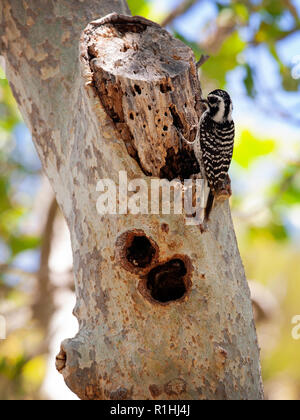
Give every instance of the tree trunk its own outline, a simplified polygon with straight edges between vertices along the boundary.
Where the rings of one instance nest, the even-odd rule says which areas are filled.
[[[214,208],[207,232],[202,232],[199,226],[188,226],[184,214],[110,214],[100,217],[97,211],[99,180],[110,179],[118,186],[120,170],[126,172],[129,181],[138,178],[141,185],[149,187],[154,179],[185,179],[200,171],[192,151],[186,146],[179,148],[180,136],[192,141],[195,136],[194,126],[201,114],[201,92],[192,51],[154,23],[145,20],[115,15],[108,20],[90,22],[112,12],[130,15],[125,1],[100,0],[78,1],[1,0],[0,46],[7,62],[7,76],[26,122],[31,129],[36,147],[71,232],[77,300],[74,312],[79,322],[79,332],[76,337],[63,343],[56,365],[70,389],[83,399],[259,399],[263,397],[258,348],[249,291],[237,245],[227,200]],[[142,188],[139,195],[148,198],[148,189]],[[86,26],[80,42],[80,61],[78,51],[80,35]]]

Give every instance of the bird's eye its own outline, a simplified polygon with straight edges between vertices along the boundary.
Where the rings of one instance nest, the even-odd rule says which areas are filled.
[[[213,105],[214,103],[215,105],[218,101],[219,100],[215,97],[208,97],[208,102]]]

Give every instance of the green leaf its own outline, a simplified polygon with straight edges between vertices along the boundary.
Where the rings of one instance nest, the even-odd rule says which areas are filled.
[[[271,139],[260,139],[256,137],[250,132],[248,130],[244,130],[237,141],[236,145],[234,149],[233,159],[243,168],[248,169],[253,162],[258,158],[262,156],[267,155],[274,151],[276,147],[276,142]]]
[[[280,72],[282,77],[282,85],[285,90],[289,92],[294,92],[298,90],[300,81],[298,78],[298,80],[294,79],[291,75],[291,69],[285,66],[283,66],[280,68]]]
[[[246,5],[241,3],[234,3],[232,6],[233,9],[236,15],[239,19],[241,23],[245,23],[248,22],[249,18],[249,11]]]
[[[226,76],[227,72],[234,69],[238,64],[238,55],[244,51],[246,44],[240,37],[237,31],[236,31],[224,42],[219,52],[216,56],[212,56],[202,67],[203,71],[208,78],[217,80],[217,84],[220,88],[224,88],[226,81]]]
[[[188,46],[193,50],[196,60],[199,60],[201,56],[204,52],[199,46],[196,42],[189,41],[183,36],[177,32],[176,31],[172,33],[177,39],[181,40],[184,44]]]
[[[19,207],[11,207],[1,214],[0,227],[0,232],[9,235],[16,231],[19,225],[20,219],[25,213],[25,209],[21,207],[17,206]]]
[[[21,236],[11,236],[9,242],[10,247],[12,252],[14,256],[19,253],[27,250],[34,249],[38,248],[40,245],[40,238],[34,236],[30,236],[25,235]]]
[[[248,232],[247,231],[248,240],[252,241],[256,241],[260,239],[261,238],[269,238],[269,240],[284,241],[288,240],[288,234],[284,226],[280,221],[276,222],[272,221],[272,222],[265,226],[260,227],[256,226],[250,226]]]
[[[10,208],[9,191],[9,183],[8,178],[2,177],[0,177],[0,214]],[[1,219],[0,221],[0,226],[1,224]]]
[[[272,185],[270,189],[270,196],[274,196],[277,198],[276,203],[278,205],[288,207],[300,204],[300,170],[299,166],[295,165],[289,165],[284,171],[280,178],[278,182]]]
[[[145,0],[138,0],[140,1],[132,0],[128,0],[127,2],[132,15],[141,15],[145,17],[149,14],[150,10],[150,6],[148,2]]]
[[[247,91],[248,96],[254,98],[255,95],[254,82],[252,71],[251,67],[247,64],[244,65],[244,66],[246,70],[246,74],[243,81],[244,81],[244,84]]]
[[[42,354],[31,359],[23,366],[22,371],[23,376],[26,383],[27,388],[29,385],[37,387],[41,384],[44,378],[46,371],[46,363],[45,358]]]
[[[269,43],[267,44],[273,45],[276,40],[284,38],[284,37],[289,35],[289,32],[283,31],[280,27],[276,22],[271,22],[271,23],[262,21],[259,28],[255,36],[255,42],[260,43]]]
[[[283,63],[282,62],[277,52],[276,47],[275,45],[269,45],[269,50],[272,55],[276,61],[278,65],[280,74],[282,79],[282,87],[287,91],[294,92],[298,90],[299,86],[300,80],[293,79],[292,74],[292,70]]]
[[[283,2],[276,0],[264,0],[262,6],[261,10],[262,14],[268,13],[269,15],[273,17],[277,17],[281,15],[285,9],[283,5],[284,2]]]

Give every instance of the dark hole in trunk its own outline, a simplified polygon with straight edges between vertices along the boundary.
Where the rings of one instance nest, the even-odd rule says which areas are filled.
[[[140,267],[143,268],[150,264],[155,254],[155,250],[148,238],[144,236],[135,236],[131,244],[127,249],[126,253],[126,257],[129,262],[136,267]]]
[[[177,111],[176,106],[172,104],[169,108],[170,111],[173,119],[174,126],[181,131],[184,127],[180,117]]]
[[[153,299],[160,302],[165,302],[174,301],[182,298],[187,291],[187,287],[184,278],[187,273],[187,270],[185,264],[182,260],[178,259],[172,259],[166,263],[158,266],[152,269],[149,273],[147,279],[147,287],[150,292]]]
[[[172,148],[167,149],[167,156],[165,160],[166,164],[160,171],[160,178],[165,178],[170,181],[178,177],[183,181],[186,179],[189,179],[192,174],[196,174],[200,172],[199,165],[195,157],[193,150],[188,150],[184,148],[179,152],[175,154],[175,150]]]

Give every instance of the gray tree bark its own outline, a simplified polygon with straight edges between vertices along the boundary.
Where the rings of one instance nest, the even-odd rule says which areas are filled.
[[[0,6],[0,46],[7,63],[7,75],[25,121],[30,129],[45,171],[50,180],[71,232],[77,302],[74,313],[80,323],[77,337],[63,342],[56,364],[71,390],[84,399],[263,399],[258,348],[249,291],[237,245],[228,202],[219,203],[213,211],[208,230],[202,234],[198,226],[186,226],[184,215],[113,215],[99,216],[95,207],[98,197],[96,186],[99,179],[110,178],[118,185],[119,171],[126,171],[129,179],[142,178],[149,186],[152,178],[174,178],[195,173],[199,170],[189,147],[179,150],[180,133],[191,141],[195,135],[193,128],[201,114],[200,98],[201,94],[195,63],[191,50],[155,24],[116,17],[114,22],[101,25],[97,22],[87,24],[111,12],[130,15],[125,1],[99,0],[80,1],[2,0]]]

